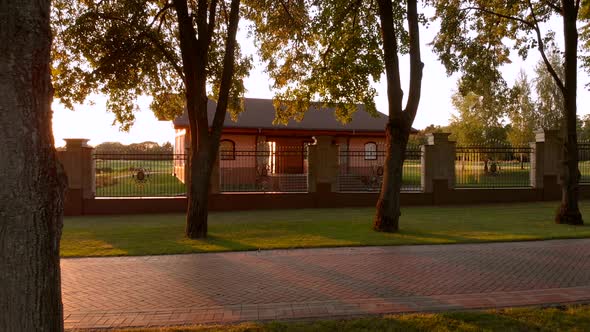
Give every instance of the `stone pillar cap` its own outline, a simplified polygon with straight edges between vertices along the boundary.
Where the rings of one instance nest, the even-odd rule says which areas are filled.
[[[446,143],[450,142],[449,139],[449,135],[450,137],[451,133],[442,132],[439,132],[435,133],[431,133],[427,134],[427,137],[428,145],[433,145],[442,143]]]
[[[557,130],[551,130],[539,129],[534,132],[535,134],[535,141],[538,142],[545,142],[550,139],[559,139],[559,131]]]
[[[63,140],[66,142],[66,148],[68,149],[75,148],[88,147],[88,146],[87,142],[91,139],[77,138],[67,138]]]

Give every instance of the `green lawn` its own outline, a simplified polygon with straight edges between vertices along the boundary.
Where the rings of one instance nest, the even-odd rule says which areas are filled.
[[[176,177],[171,173],[152,173],[147,176],[144,181],[139,181],[134,177],[134,173],[130,172],[120,175],[114,178],[106,185],[97,185],[96,192],[96,197],[152,197],[175,196],[184,195],[186,192],[186,186]],[[97,184],[101,181],[99,176],[97,176]]]
[[[457,160],[455,164],[456,180],[456,186],[465,188],[474,187],[530,187],[530,163],[527,162],[523,163],[511,161],[497,161],[498,169],[496,173],[484,172],[484,162],[467,162],[464,164]]]
[[[554,224],[552,220],[557,206],[556,202],[448,207],[408,207],[402,209],[401,232],[394,234],[374,232],[371,228],[374,208],[315,209],[210,213],[209,222],[209,237],[205,240],[189,240],[184,237],[184,216],[180,214],[155,215],[66,217],[64,223],[61,251],[62,257],[91,256],[146,255],[284,248],[386,245],[463,243],[470,242],[533,240],[541,239],[590,237],[590,226],[570,226]],[[590,201],[582,201],[580,206],[585,217],[590,215]]]
[[[247,323],[229,326],[212,326],[165,328],[130,329],[117,331],[138,332],[178,332],[182,331],[203,332],[223,331],[232,332],[268,332],[313,331],[317,332],[332,331],[429,331],[503,331],[590,331],[590,306],[571,306],[567,307],[540,309],[530,308],[521,308],[475,312],[453,312],[434,314],[423,314],[389,315],[382,317],[341,320],[331,320],[308,322]]]
[[[174,160],[118,160],[100,159],[96,161],[96,197],[146,197],[177,196],[186,193],[185,185],[174,176]],[[137,175],[140,169],[146,175],[142,180],[138,180]]]

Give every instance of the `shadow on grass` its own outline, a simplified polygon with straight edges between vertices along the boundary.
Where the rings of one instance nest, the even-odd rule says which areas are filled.
[[[441,207],[420,207],[404,208],[404,214],[400,223],[401,229],[399,233],[379,233],[372,230],[373,208],[287,210],[275,211],[215,212],[210,215],[209,238],[202,240],[191,240],[184,237],[184,215],[89,216],[66,219],[62,241],[62,253],[63,257],[84,256],[149,255],[266,249],[280,249],[314,247],[369,246],[493,242],[590,237],[590,226],[575,227],[555,224],[547,217],[553,209],[554,202],[542,203],[493,205],[470,207],[445,206]],[[583,213],[590,213],[590,208],[583,208]]]

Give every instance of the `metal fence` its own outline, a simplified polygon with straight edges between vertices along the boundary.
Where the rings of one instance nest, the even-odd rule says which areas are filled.
[[[339,192],[379,192],[382,184],[386,152],[383,147],[374,151],[361,150],[363,151],[341,149],[339,152],[339,171],[337,181],[337,187]],[[401,190],[407,192],[422,190],[421,181],[421,160],[422,152],[419,147],[409,147],[406,153],[406,158],[403,167],[403,178]]]
[[[221,192],[308,192],[308,155],[306,146],[286,147],[279,147],[273,144],[267,144],[247,150],[233,151],[220,151],[219,178]]]
[[[579,142],[578,146],[578,150],[579,162],[578,167],[581,174],[580,183],[585,184],[590,184],[590,142],[585,141],[583,142]]]
[[[532,148],[528,146],[511,146],[496,144],[473,146],[457,146],[456,151],[455,168],[457,188],[476,188],[531,187],[530,172],[531,167],[530,162]]]
[[[96,178],[96,197],[153,197],[184,196],[186,192],[186,185],[180,181],[175,172],[180,164],[185,165],[186,155],[182,154],[147,154],[99,153],[94,155]]]

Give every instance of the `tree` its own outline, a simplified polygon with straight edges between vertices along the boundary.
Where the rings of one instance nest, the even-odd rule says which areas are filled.
[[[579,180],[576,126],[576,112],[578,53],[578,32],[577,25],[581,0],[539,0],[513,1],[465,0],[431,0],[436,8],[436,15],[441,21],[442,28],[433,43],[435,49],[449,73],[460,71],[469,78],[494,79],[500,75],[498,69],[503,64],[510,62],[510,48],[517,50],[520,56],[526,57],[531,49],[537,49],[547,70],[557,85],[563,97],[563,116],[564,126],[563,164],[561,177],[562,193],[561,205],[555,217],[555,222],[576,225],[584,224],[578,205],[579,191]],[[548,47],[554,47],[555,33],[550,30],[543,35],[544,24],[554,17],[560,17],[563,24],[564,47],[563,52],[564,76],[561,78],[547,56]],[[586,17],[583,10],[579,19],[586,22],[590,16]]]
[[[535,67],[535,77],[533,81],[538,99],[537,106],[539,110],[539,128],[548,129],[560,129],[563,121],[564,107],[564,97],[558,85],[547,69],[542,59]],[[561,80],[565,79],[561,56],[556,50],[551,50],[547,56],[550,63]]]
[[[0,184],[0,331],[63,331],[63,314],[61,297],[59,247],[63,219],[63,203],[66,179],[63,170],[58,166],[51,127],[52,112],[50,108],[53,94],[50,77],[50,58],[51,36],[49,21],[50,1],[22,1],[0,1],[0,85]]]
[[[515,146],[520,146],[527,145],[535,139],[534,132],[538,127],[540,117],[535,104],[531,99],[532,90],[527,76],[525,72],[521,70],[512,90],[511,102],[508,103],[507,112],[511,124],[510,129],[507,134],[507,138],[510,143]]]
[[[363,103],[369,113],[376,113],[374,99],[376,92],[370,84],[385,72],[387,85],[389,120],[386,129],[387,149],[383,182],[378,202],[374,225],[374,230],[390,232],[398,231],[400,212],[400,192],[404,160],[412,124],[416,115],[421,93],[422,69],[419,36],[419,25],[423,18],[417,11],[417,0],[394,2],[389,0],[367,1],[353,1],[327,0],[309,2],[305,1],[293,1],[249,0],[258,10],[252,10],[249,16],[255,24],[255,35],[260,46],[260,54],[273,81],[273,87],[277,93],[275,103],[279,121],[284,121],[290,117],[301,118],[313,99],[320,100],[323,105],[336,108],[336,113],[343,122],[350,121],[352,113],[357,110],[356,103]],[[403,94],[400,77],[400,65],[398,54],[410,53],[410,81],[407,102],[403,106]]]
[[[188,203],[186,235],[191,238],[201,238],[207,236],[208,201],[211,172],[218,153],[222,126],[228,109],[233,115],[241,111],[244,88],[241,80],[250,69],[250,59],[241,56],[236,39],[239,18],[240,0],[200,0],[196,1],[178,0],[169,1],[155,0],[147,1],[133,0],[92,2],[82,1],[56,0],[55,19],[56,45],[54,49],[54,74],[57,96],[65,106],[72,108],[75,103],[82,103],[90,93],[101,93],[110,97],[107,106],[126,130],[133,122],[136,96],[147,93],[153,97],[151,108],[159,118],[172,118],[186,108],[188,114],[191,137],[191,148],[189,160],[191,177],[188,182]],[[207,108],[208,96],[218,101],[213,120],[208,118]]]
[[[500,108],[497,102],[486,102],[486,98],[473,92],[470,92],[464,95],[457,91],[452,97],[452,104],[459,113],[456,115],[452,115],[449,127],[455,141],[461,145],[483,145],[492,141],[504,141],[506,138],[506,133],[502,121],[504,110]]]
[[[414,134],[410,136],[408,143],[409,146],[416,146],[423,145],[427,143],[427,135],[433,133],[437,133],[448,132],[448,126],[441,126],[432,124]]]

